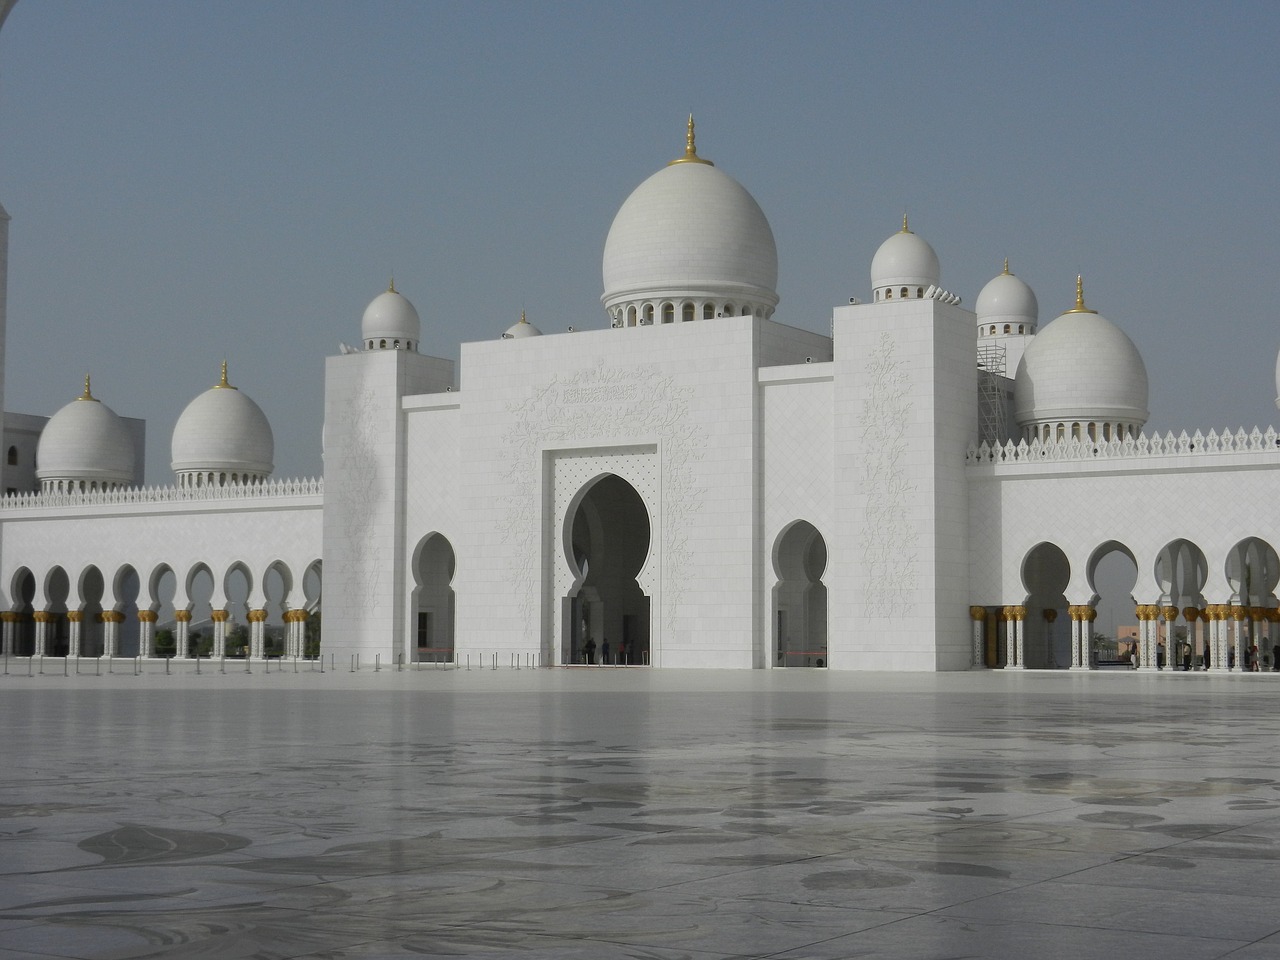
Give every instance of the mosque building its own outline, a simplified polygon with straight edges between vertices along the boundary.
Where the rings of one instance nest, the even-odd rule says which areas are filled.
[[[5,413],[0,488],[0,635],[5,656],[320,656],[339,663],[620,664],[657,667],[907,670],[1094,668],[1100,562],[1118,552],[1134,564],[1139,669],[1158,670],[1160,637],[1187,636],[1195,662],[1215,671],[1245,666],[1252,643],[1269,653],[1279,639],[1280,517],[1258,505],[1280,503],[1280,436],[1274,431],[1147,435],[1148,376],[1139,352],[1122,328],[1087,305],[1083,280],[1064,278],[1061,315],[1042,326],[1037,296],[1008,266],[979,292],[972,313],[943,285],[938,255],[905,219],[873,256],[868,300],[835,306],[829,337],[778,322],[778,254],[766,215],[745,188],[697,152],[691,118],[684,153],[640,184],[619,208],[603,248],[603,324],[547,336],[525,317],[489,341],[462,344],[459,364],[419,353],[421,317],[394,283],[365,309],[358,344],[326,359],[323,478],[276,480],[271,424],[224,366],[182,412],[171,438],[173,480],[159,487],[141,483],[145,424],[114,413],[106,386],[85,381],[83,393],[49,418]],[[3,340],[8,217],[0,209],[0,347]]]

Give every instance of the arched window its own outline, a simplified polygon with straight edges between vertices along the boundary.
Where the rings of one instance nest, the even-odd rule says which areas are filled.
[[[695,316],[695,308],[693,303],[689,302],[685,302],[682,307],[682,322],[689,322],[694,320]]]
[[[1110,441],[1112,437],[1111,423],[1103,423],[1103,437],[1104,441]]]
[[[653,324],[655,310],[654,309],[654,304],[651,303],[644,305],[643,322],[647,324]]]
[[[1050,427],[1048,424],[1044,424],[1042,433],[1043,433],[1042,438],[1043,442],[1048,442],[1050,438]]]
[[[628,308],[627,317],[627,325],[633,327],[636,325],[637,317],[636,307],[632,306]]]
[[[723,313],[724,316],[732,316],[734,312],[734,306],[731,304],[726,304]]]
[[[900,295],[903,300],[909,298],[909,291],[907,287],[903,287],[901,290]]]
[[[667,302],[662,305],[662,323],[666,324],[674,322],[674,304]]]
[[[380,340],[380,348],[385,349],[386,347],[386,341],[387,340],[384,339]]]
[[[1004,326],[1003,333],[1007,335],[1011,333],[1011,324],[1005,324]]]
[[[1072,425],[1071,435],[1073,439],[1078,440],[1082,438],[1081,425],[1079,422],[1074,422]]]
[[[919,298],[923,298],[924,294],[924,288],[920,287],[921,288],[917,288],[916,297]]]
[[[703,307],[703,319],[713,319],[715,310],[714,305],[710,303],[706,303]]]
[[[1087,426],[1087,430],[1088,436],[1091,441],[1097,441],[1097,427],[1096,423],[1090,422]]]
[[[17,465],[19,461],[19,454],[16,446],[12,446],[8,449],[7,458],[7,465]]]
[[[1056,438],[1059,442],[1065,440],[1065,424],[1060,422],[1057,426],[1056,434]]]
[[[743,305],[741,308],[741,316],[751,316],[751,308],[747,305]]]
[[[887,300],[892,299],[893,295],[892,289],[886,289],[884,293],[884,298]]]
[[[1020,334],[1024,334],[1024,325],[1020,324],[1018,327],[1018,333]]]

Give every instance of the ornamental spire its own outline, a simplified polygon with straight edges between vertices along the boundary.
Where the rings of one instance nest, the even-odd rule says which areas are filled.
[[[1008,257],[1004,258],[1004,262],[1003,275],[1011,275],[1009,267],[1009,261]]]
[[[1092,314],[1096,314],[1097,312],[1086,307],[1084,300],[1082,275],[1077,274],[1076,283],[1076,302],[1075,307],[1065,312],[1071,314],[1083,313]]]
[[[221,365],[221,375],[220,382],[215,385],[215,389],[237,389],[230,384],[228,380],[228,364],[224,358]]]
[[[699,157],[696,152],[695,135],[695,123],[691,113],[688,118],[687,127],[686,145],[685,152],[683,156],[669,162],[668,166],[683,163],[696,163],[710,165],[715,165],[710,161]]]
[[[905,234],[913,232],[909,230],[908,220],[908,216],[906,212],[904,212],[903,217],[902,228],[900,232]]]
[[[81,400],[96,401],[96,398],[92,396],[91,389],[90,374],[86,373],[84,383],[84,390],[82,395],[77,399]]]
[[[388,287],[387,292],[392,293],[397,293],[394,284],[394,275],[392,274],[390,278]]]

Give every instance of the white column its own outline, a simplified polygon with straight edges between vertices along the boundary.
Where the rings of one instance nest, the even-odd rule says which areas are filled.
[[[250,656],[259,659],[265,658],[266,654],[265,645],[265,620],[268,612],[264,609],[252,609],[247,613],[250,625]]]
[[[145,658],[153,655],[155,647],[155,626],[158,616],[157,611],[145,610],[140,610],[138,614],[139,624],[139,640],[138,655]]]
[[[82,641],[83,611],[69,611],[67,615],[69,622],[69,635],[68,656],[72,658],[79,657]]]
[[[220,659],[226,655],[226,644],[228,612],[224,610],[213,610],[210,615],[213,622],[213,645],[212,654],[213,658]]]
[[[177,610],[175,614],[175,644],[176,648],[175,657],[185,657],[189,648],[189,627],[192,614],[190,610]]]
[[[50,629],[51,619],[54,615],[44,611],[36,611],[33,615],[35,622],[35,640],[33,656],[42,656],[46,653]]]
[[[972,649],[971,668],[975,669],[984,668],[984,632],[986,616],[986,608],[979,606],[970,606]]]
[[[114,611],[103,611],[103,656],[109,659],[116,656],[119,639],[119,625],[123,618],[121,613]]]

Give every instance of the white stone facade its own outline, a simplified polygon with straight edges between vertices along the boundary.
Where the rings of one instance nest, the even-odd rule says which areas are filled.
[[[323,656],[353,667],[407,661],[549,665],[602,663],[661,668],[951,670],[988,666],[1091,669],[1097,663],[1092,631],[1100,558],[1119,551],[1138,567],[1134,617],[1143,625],[1137,665],[1155,670],[1166,631],[1179,626],[1211,669],[1239,668],[1279,637],[1280,527],[1280,438],[1274,432],[1152,438],[1144,435],[1146,375],[1135,348],[1125,359],[1124,397],[1099,399],[1086,377],[1097,352],[1125,335],[1077,301],[1072,328],[1039,323],[1036,296],[1006,272],[989,287],[975,316],[939,285],[938,257],[905,223],[879,254],[870,303],[836,307],[829,337],[774,321],[776,257],[767,220],[744,189],[695,155],[691,124],[686,156],[642,184],[610,231],[600,328],[545,337],[530,323],[462,347],[460,364],[418,354],[418,313],[392,289],[363,318],[362,345],[327,360],[323,480],[270,481],[270,426],[247,417],[253,401],[222,391],[173,440],[179,485],[82,492],[69,476],[62,492],[28,493],[38,418],[7,414],[5,446],[22,485],[0,503],[0,606],[6,655],[167,655],[156,638],[170,630],[178,657],[200,652],[193,635],[213,636],[202,656]],[[984,341],[1024,361],[983,380]],[[1072,400],[1066,414],[1038,399],[1052,394]],[[1087,332],[1106,323],[1107,342],[1094,343]]]

